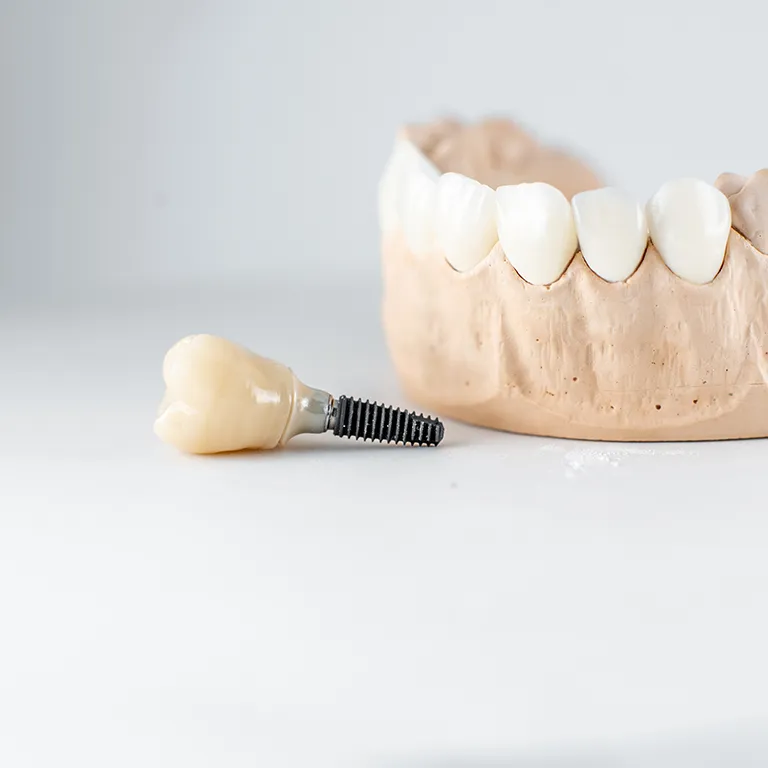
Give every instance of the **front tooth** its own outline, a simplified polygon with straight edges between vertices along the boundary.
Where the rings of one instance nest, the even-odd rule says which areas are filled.
[[[572,200],[574,218],[578,240],[584,259],[594,272],[608,282],[617,282],[625,280],[635,271],[645,252],[648,236],[646,217],[641,207],[612,187],[578,193]]]
[[[420,151],[412,142],[402,138],[397,140],[391,155],[387,162],[378,187],[379,220],[382,232],[391,233],[400,230],[402,226],[401,214],[403,203],[404,182],[412,170],[420,170],[429,175],[436,177],[440,175],[435,167]]]
[[[495,219],[495,192],[490,188],[462,174],[449,172],[441,176],[437,184],[437,195],[435,224],[436,242],[449,264],[459,271],[469,271],[486,257],[498,240]]]
[[[536,182],[499,187],[496,192],[497,204],[497,217],[499,240],[508,260],[526,281],[533,284],[545,285],[554,282],[562,275],[575,253],[578,244],[571,205],[561,191],[548,184]]]
[[[437,173],[423,167],[414,166],[404,175],[401,197],[400,217],[405,241],[410,251],[418,256],[431,252],[434,248],[436,191]]]
[[[670,270],[687,281],[698,284],[708,283],[716,276],[722,265],[731,225],[731,208],[725,195],[714,187],[697,179],[684,178],[669,182],[660,188],[647,204],[647,216],[651,239]]]

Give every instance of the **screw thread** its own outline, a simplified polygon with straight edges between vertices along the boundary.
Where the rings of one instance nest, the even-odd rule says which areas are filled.
[[[430,446],[435,446],[440,443],[444,435],[444,426],[438,419],[367,401],[341,396],[335,401],[331,417],[331,425],[335,436],[367,440],[378,440],[382,442]]]

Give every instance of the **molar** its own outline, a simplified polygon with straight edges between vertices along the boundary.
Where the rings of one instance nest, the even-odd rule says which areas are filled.
[[[160,439],[189,453],[214,453],[252,448],[275,448],[280,442],[281,434],[290,414],[295,390],[295,378],[290,370],[278,363],[261,357],[229,341],[205,334],[187,337],[176,343],[166,354],[163,364],[163,375],[167,388],[153,429]]]
[[[493,190],[475,180],[461,174],[449,172],[441,176],[437,183],[435,226],[437,246],[443,253],[448,263],[458,271],[469,271],[486,257],[498,240],[495,219],[496,195]]]
[[[552,283],[562,275],[575,254],[578,243],[572,210],[567,198],[556,188],[546,183],[534,182],[500,187],[496,190],[497,210],[497,220],[499,240],[507,258],[521,276],[529,283],[544,285]]]
[[[646,211],[651,239],[670,270],[683,279],[696,284],[705,284],[712,281],[722,266],[731,225],[731,208],[725,195],[713,186],[697,179],[683,178],[666,183],[648,202]]]
[[[647,245],[648,233],[646,218],[642,207],[614,188],[604,188],[577,194],[572,200],[574,219],[582,255],[592,271],[608,282],[620,282],[632,275],[641,261]]]

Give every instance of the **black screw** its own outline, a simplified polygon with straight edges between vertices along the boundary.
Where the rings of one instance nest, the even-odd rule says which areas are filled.
[[[376,403],[341,396],[333,402],[328,425],[336,436],[393,443],[399,443],[423,446],[437,446],[444,437],[444,426],[438,419]]]

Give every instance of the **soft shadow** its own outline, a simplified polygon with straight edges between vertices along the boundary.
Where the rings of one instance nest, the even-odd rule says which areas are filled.
[[[397,445],[382,443],[347,441],[340,439],[333,442],[325,443],[321,445],[308,443],[289,446],[283,451],[287,453],[321,453],[377,451],[411,451],[421,453],[444,452],[466,447],[470,443],[462,442],[443,442],[437,446],[423,446]]]
[[[210,454],[195,454],[188,457],[194,460],[229,462],[284,459],[300,455],[347,454],[371,452],[376,453],[390,451],[409,451],[421,454],[449,452],[466,447],[472,443],[465,441],[453,441],[445,440],[437,446],[423,446],[399,445],[367,441],[359,441],[343,439],[316,439],[308,438],[295,438],[285,447],[272,450],[243,450]]]

